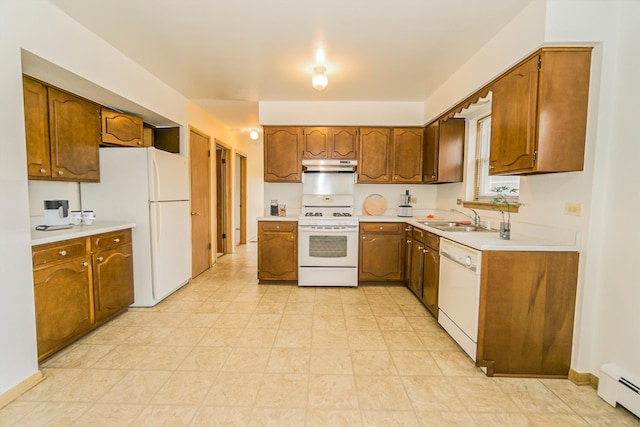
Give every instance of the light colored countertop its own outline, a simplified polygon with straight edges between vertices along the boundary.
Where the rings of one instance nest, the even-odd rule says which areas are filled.
[[[579,251],[579,234],[565,230],[560,230],[538,226],[519,224],[512,224],[512,232],[510,240],[501,239],[497,230],[488,232],[483,231],[477,232],[459,232],[443,231],[422,223],[415,217],[402,217],[390,215],[378,216],[358,215],[359,222],[402,222],[426,230],[443,238],[480,250],[515,251]],[[276,217],[266,216],[258,219],[262,221],[297,221],[299,217]],[[519,234],[518,229],[522,230]]]
[[[135,227],[135,223],[127,222],[115,222],[97,221],[90,225],[74,225],[70,228],[61,230],[49,231],[43,231],[35,230],[32,226],[31,233],[31,245],[33,246],[60,241],[93,235]]]

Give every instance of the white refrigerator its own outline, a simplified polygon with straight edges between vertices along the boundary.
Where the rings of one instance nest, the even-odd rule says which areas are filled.
[[[97,221],[131,221],[137,225],[132,231],[134,275],[134,306],[148,307],[153,306],[187,283],[191,276],[191,241],[190,194],[188,158],[153,148],[130,148],[106,147],[100,149],[100,183],[81,183],[81,202],[83,210],[95,210]]]

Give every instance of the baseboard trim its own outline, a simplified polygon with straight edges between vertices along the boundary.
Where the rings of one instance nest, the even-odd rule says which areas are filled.
[[[580,385],[589,385],[597,389],[599,378],[591,373],[580,373],[570,368],[568,379],[575,384]]]
[[[42,371],[38,371],[32,375],[21,382],[0,396],[0,409],[7,405],[11,402],[43,380],[44,378],[41,372]]]

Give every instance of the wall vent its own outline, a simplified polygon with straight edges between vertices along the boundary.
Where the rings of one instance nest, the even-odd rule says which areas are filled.
[[[622,406],[640,418],[640,381],[630,375],[618,366],[611,363],[601,365],[598,386],[598,394],[601,398],[614,407],[618,404]]]

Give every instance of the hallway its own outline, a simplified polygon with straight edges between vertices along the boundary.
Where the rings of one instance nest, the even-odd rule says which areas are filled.
[[[0,411],[0,426],[136,426],[222,425],[306,426],[478,426],[639,426],[638,420],[622,408],[613,409],[598,397],[593,387],[579,387],[566,380],[488,378],[482,374],[441,328],[409,290],[401,287],[313,288],[282,285],[257,285],[256,243],[236,247],[237,252],[218,258],[218,264],[155,307],[132,309],[44,362],[41,367],[45,380]]]

